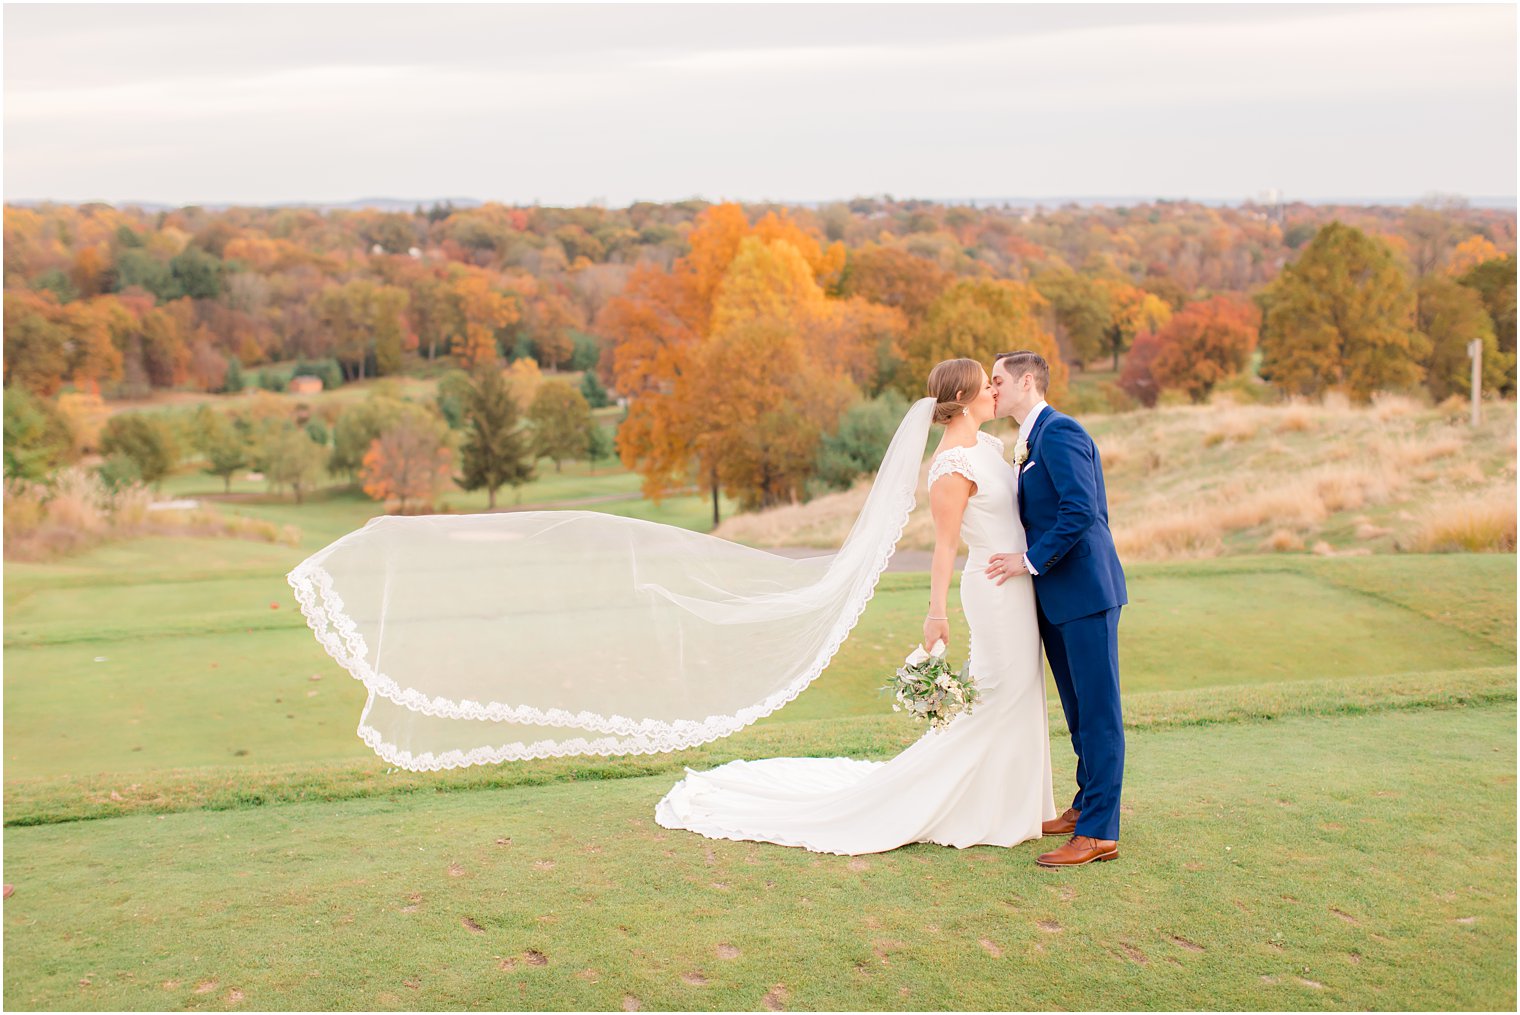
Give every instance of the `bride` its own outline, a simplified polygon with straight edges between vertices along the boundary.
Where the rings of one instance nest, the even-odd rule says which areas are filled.
[[[935,421],[946,425],[927,480],[936,537],[923,645],[952,644],[946,605],[954,560],[962,538],[970,548],[959,592],[969,630],[970,671],[981,694],[973,710],[932,731],[886,763],[835,758],[780,758],[732,762],[706,772],[690,771],[656,806],[656,821],[664,827],[687,829],[710,837],[774,842],[821,852],[851,855],[884,851],[915,841],[962,847],[980,844],[1010,846],[1042,835],[1041,824],[1054,818],[1044,676],[1032,585],[1026,576],[997,585],[984,575],[990,553],[1023,554],[1026,539],[1015,512],[1015,470],[1003,459],[1003,443],[979,428],[994,416],[994,393],[986,372],[975,360],[961,359],[940,362],[928,376]]]
[[[1009,845],[1040,836],[1042,821],[1054,818],[1044,684],[1032,586],[1026,575],[998,584],[984,575],[990,553],[1026,548],[1015,507],[1014,472],[998,440],[978,429],[994,416],[994,394],[981,364],[965,359],[941,362],[929,373],[929,395],[911,406],[888,447],[861,512],[838,552],[797,560],[676,527],[585,510],[377,517],[308,557],[286,576],[321,646],[368,690],[357,733],[382,759],[403,769],[434,770],[546,757],[672,752],[730,735],[792,701],[823,671],[862,614],[914,508],[930,425],[946,425],[927,480],[937,540],[923,641],[953,641],[946,618],[950,574],[959,538],[971,548],[959,593],[970,630],[967,649],[980,695],[976,707],[884,763],[835,758],[786,758],[736,762],[686,776],[657,804],[658,823],[715,837],[768,841],[837,854],[880,852],[911,842]]]

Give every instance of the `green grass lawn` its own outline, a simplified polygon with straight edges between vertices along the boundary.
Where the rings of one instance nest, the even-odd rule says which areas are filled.
[[[1515,1003],[1515,708],[1509,705],[1141,732],[1130,735],[1123,842],[1117,863],[1052,872],[1030,862],[1048,843],[960,851],[921,845],[863,858],[821,856],[764,844],[717,841],[657,828],[650,815],[670,776],[125,818],[8,830],[6,878],[18,891],[5,905],[5,992],[9,1007],[64,1009],[619,1009],[635,1001],[648,1009],[1180,1009],[1513,1008]]]
[[[874,690],[916,639],[928,593],[926,574],[889,574],[833,665],[800,699],[756,726],[688,753],[628,759],[566,759],[438,773],[389,772],[353,735],[364,691],[323,653],[302,622],[282,574],[307,553],[351,528],[361,497],[307,505],[237,504],[237,510],[290,512],[305,534],[301,546],[159,538],[110,544],[64,562],[8,565],[5,586],[5,818],[8,853],[4,984],[10,1008],[621,1008],[628,997],[648,1008],[1513,1008],[1515,1001],[1515,558],[1512,554],[1319,558],[1286,555],[1133,566],[1120,639],[1130,745],[1122,861],[1090,870],[1049,872],[1030,863],[1039,845],[954,851],[920,845],[856,860],[668,832],[652,825],[652,805],[687,766],[786,753],[889,757],[919,733]],[[1063,719],[1050,692],[1058,801],[1070,791]]]

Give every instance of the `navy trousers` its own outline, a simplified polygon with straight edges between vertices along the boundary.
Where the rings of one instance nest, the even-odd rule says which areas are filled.
[[[1061,624],[1053,624],[1037,606],[1038,624],[1045,650],[1070,730],[1071,742],[1077,757],[1076,776],[1077,790],[1071,806],[1081,811],[1076,827],[1076,834],[1112,841],[1119,839],[1119,813],[1125,748],[1119,686],[1117,630],[1120,606]]]

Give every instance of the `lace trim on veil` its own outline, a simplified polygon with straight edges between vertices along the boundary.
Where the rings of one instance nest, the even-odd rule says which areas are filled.
[[[402,688],[394,679],[375,670],[367,661],[367,646],[333,585],[332,577],[321,565],[305,562],[286,575],[306,622],[329,655],[371,692],[356,733],[383,760],[404,769],[421,772],[514,760],[581,755],[653,754],[684,749],[728,736],[781,708],[805,690],[825,669],[863,613],[906,528],[916,498],[914,489],[899,499],[899,521],[878,545],[872,566],[862,577],[814,663],[787,685],[756,704],[731,715],[715,715],[703,720],[645,720],[502,703],[430,697],[413,687]],[[416,712],[441,717],[572,728],[615,735],[594,739],[545,740],[414,755],[389,742],[365,721],[375,694]]]

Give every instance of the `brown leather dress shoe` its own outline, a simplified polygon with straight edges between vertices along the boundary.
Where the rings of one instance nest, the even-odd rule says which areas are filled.
[[[1073,835],[1066,844],[1053,851],[1040,855],[1035,862],[1045,867],[1063,867],[1081,865],[1096,861],[1106,861],[1115,859],[1118,855],[1117,842],[1112,840],[1100,840],[1080,835]]]
[[[1075,826],[1080,814],[1080,810],[1069,808],[1057,818],[1042,822],[1042,835],[1070,835],[1074,832]]]

